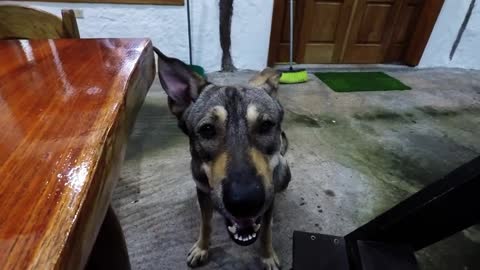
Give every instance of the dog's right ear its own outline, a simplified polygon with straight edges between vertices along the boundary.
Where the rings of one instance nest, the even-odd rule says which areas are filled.
[[[171,58],[166,56],[157,49],[154,49],[158,56],[158,73],[161,84],[168,96],[169,107],[172,113],[180,120],[184,112],[190,105],[190,104],[196,100],[206,82],[201,76],[194,72],[183,62],[175,58]]]
[[[262,71],[254,76],[249,80],[249,85],[255,87],[264,89],[270,96],[275,97],[276,97],[279,83],[280,76],[280,72],[274,70],[274,69],[267,67]]]

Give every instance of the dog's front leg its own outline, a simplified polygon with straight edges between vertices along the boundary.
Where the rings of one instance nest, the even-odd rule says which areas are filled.
[[[261,236],[260,234],[261,256],[262,261],[265,270],[280,270],[280,262],[273,248],[272,241],[272,233],[271,226],[272,228],[273,206],[273,202],[270,208],[266,212],[263,217],[263,222]]]
[[[213,209],[211,200],[208,194],[205,193],[198,189],[197,190],[197,195],[201,213],[200,233],[198,241],[194,244],[187,256],[187,262],[188,266],[193,267],[201,266],[207,262],[208,258],[208,251],[210,239],[211,229],[211,222]]]

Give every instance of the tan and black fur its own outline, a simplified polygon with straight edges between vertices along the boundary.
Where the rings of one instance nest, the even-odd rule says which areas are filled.
[[[176,59],[167,57],[155,48],[159,57],[158,66],[160,81],[168,96],[170,110],[177,117],[179,126],[190,139],[191,169],[197,188],[197,194],[201,212],[201,225],[199,238],[188,254],[187,263],[192,267],[204,264],[207,260],[210,241],[213,208],[225,218],[227,231],[234,242],[244,246],[250,245],[260,238],[261,258],[266,269],[279,269],[280,263],[272,247],[271,222],[275,193],[283,190],[287,187],[291,177],[288,164],[284,157],[288,144],[287,139],[281,127],[284,111],[276,96],[279,76],[273,69],[266,69],[252,79],[248,86],[218,86],[210,83],[191,71],[184,63]]]

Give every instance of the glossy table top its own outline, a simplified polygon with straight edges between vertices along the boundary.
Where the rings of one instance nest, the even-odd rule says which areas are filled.
[[[150,41],[146,39],[94,39],[88,40],[8,40],[0,41],[0,269],[32,269],[74,268],[84,265],[88,254],[81,254],[81,258],[69,258],[80,249],[89,253],[107,206],[116,180],[108,180],[111,171],[120,171],[113,161],[123,159],[123,150],[133,120],[128,117],[139,108],[152,81],[154,72],[153,55]]]

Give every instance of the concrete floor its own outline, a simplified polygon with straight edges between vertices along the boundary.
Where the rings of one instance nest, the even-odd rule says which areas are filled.
[[[285,129],[290,141],[290,148],[287,156],[291,165],[293,179],[288,189],[278,196],[274,217],[274,245],[285,270],[291,267],[291,240],[293,229],[337,235],[344,235],[456,167],[480,154],[480,71],[445,69],[414,70],[406,69],[388,72],[412,87],[412,91],[334,93],[313,75],[308,83],[292,86],[280,86],[279,97],[286,110]],[[122,176],[115,191],[113,203],[125,232],[133,269],[186,269],[186,255],[198,235],[199,216],[194,183],[191,179],[187,138],[177,129],[175,120],[168,110],[165,96],[157,80],[153,86],[138,117],[129,145]],[[417,253],[422,270],[480,270],[480,228],[473,227]],[[201,269],[258,269],[257,244],[246,248],[237,246],[228,238],[222,218],[217,215],[214,219],[214,232],[209,264]],[[232,74],[210,74],[209,79],[215,82],[243,83],[254,73],[245,71]]]

